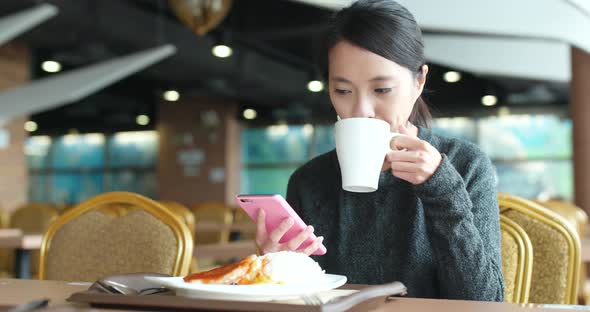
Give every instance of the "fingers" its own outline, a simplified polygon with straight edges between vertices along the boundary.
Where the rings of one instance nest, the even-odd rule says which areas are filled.
[[[324,239],[324,237],[322,236],[315,238],[314,242],[304,249],[303,251],[306,255],[310,255],[314,253],[321,245]]]
[[[397,162],[392,162],[390,163],[392,172],[394,174],[399,172],[412,173],[418,172],[419,168],[419,165],[409,162],[399,162],[395,161]]]
[[[419,160],[420,158],[420,152],[412,151],[391,151],[393,152],[389,152],[386,156],[386,161],[389,162],[401,161],[404,162],[415,162]]]
[[[313,226],[308,226],[308,227],[288,242],[284,244],[284,246],[285,250],[289,250],[293,251],[297,250],[302,243],[314,232],[314,230]]]
[[[439,151],[427,142],[420,139],[408,129],[400,124],[399,129],[400,135],[395,137],[390,141],[390,145],[393,150],[386,155],[382,168],[386,171],[388,166],[393,175],[401,179],[416,185],[421,184],[428,180],[436,171],[442,161],[442,157]]]
[[[270,241],[276,244],[278,244],[281,239],[294,223],[294,221],[292,218],[288,218],[284,220],[270,233]]]
[[[405,135],[400,135],[393,138],[390,143],[390,147],[395,151],[406,149],[411,151],[422,150],[426,150],[428,147],[428,143],[416,137]]]
[[[256,228],[256,243],[257,243],[260,248],[261,246],[267,238],[267,235],[265,221],[265,213],[263,209],[259,209],[257,217]]]
[[[261,209],[260,209],[257,216],[257,220],[256,243],[263,254],[270,252],[274,252],[282,250],[286,250],[297,251],[303,242],[305,242],[314,231],[313,226],[309,226],[288,242],[281,244],[279,242],[287,232],[293,225],[295,221],[291,218],[287,218],[284,220],[268,235],[267,234],[265,222],[265,212]],[[305,249],[301,251],[309,255],[317,250],[323,240],[323,236],[321,239],[317,239]]]

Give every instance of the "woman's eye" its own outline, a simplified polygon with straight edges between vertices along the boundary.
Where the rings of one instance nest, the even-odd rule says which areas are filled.
[[[334,91],[339,94],[347,94],[351,92],[350,90],[340,89],[335,89]]]
[[[375,89],[375,92],[385,94],[383,93],[387,93],[391,92],[392,88],[379,88]]]

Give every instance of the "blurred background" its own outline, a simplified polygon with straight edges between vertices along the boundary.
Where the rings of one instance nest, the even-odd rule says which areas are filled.
[[[9,212],[28,202],[72,205],[106,191],[123,190],[135,192],[160,200],[172,200],[188,205],[200,202],[223,202],[233,205],[233,195],[240,193],[285,193],[289,176],[295,169],[313,157],[334,149],[333,128],[335,117],[322,78],[319,59],[329,15],[349,1],[307,0],[194,0],[176,1],[150,0],[54,1],[2,0],[0,8],[0,207]],[[588,131],[590,84],[590,38],[583,29],[590,29],[590,6],[581,1],[431,1],[401,1],[416,17],[423,30],[427,56],[430,67],[426,98],[435,116],[433,131],[473,142],[488,154],[496,167],[499,190],[537,200],[557,199],[576,200],[583,208],[585,179],[590,169],[585,163],[590,155]]]

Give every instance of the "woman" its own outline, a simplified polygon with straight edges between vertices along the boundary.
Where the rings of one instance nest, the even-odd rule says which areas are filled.
[[[493,167],[488,157],[473,144],[433,134],[428,127],[431,117],[427,107],[420,97],[429,71],[424,58],[421,32],[411,13],[394,1],[380,0],[361,0],[338,12],[333,19],[328,48],[329,91],[332,104],[340,118],[361,117],[382,119],[390,124],[392,130],[406,134],[392,139],[392,151],[385,158],[377,192],[369,193],[354,193],[343,191],[337,157],[334,151],[315,158],[297,170],[289,180],[287,200],[306,223],[315,225],[315,231],[323,235],[307,248],[299,249],[300,245],[314,230],[311,226],[291,241],[282,244],[277,243],[294,222],[287,219],[269,234],[264,227],[264,213],[259,214],[256,241],[261,251],[294,250],[312,254],[323,241],[329,253],[316,259],[327,272],[346,275],[351,283],[378,284],[399,280],[406,285],[410,296],[416,297],[502,301],[504,289],[501,262],[499,216]]]

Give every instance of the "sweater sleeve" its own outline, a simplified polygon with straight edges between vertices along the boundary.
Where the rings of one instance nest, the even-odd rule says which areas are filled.
[[[501,257],[499,215],[494,169],[488,157],[478,150],[470,150],[470,155],[477,154],[469,162],[466,172],[462,177],[444,153],[439,167],[433,176],[423,184],[414,186],[415,192],[423,204],[428,233],[432,243],[435,258],[438,263],[438,278],[440,293],[442,298],[488,301],[503,301],[504,286],[501,268]]]

